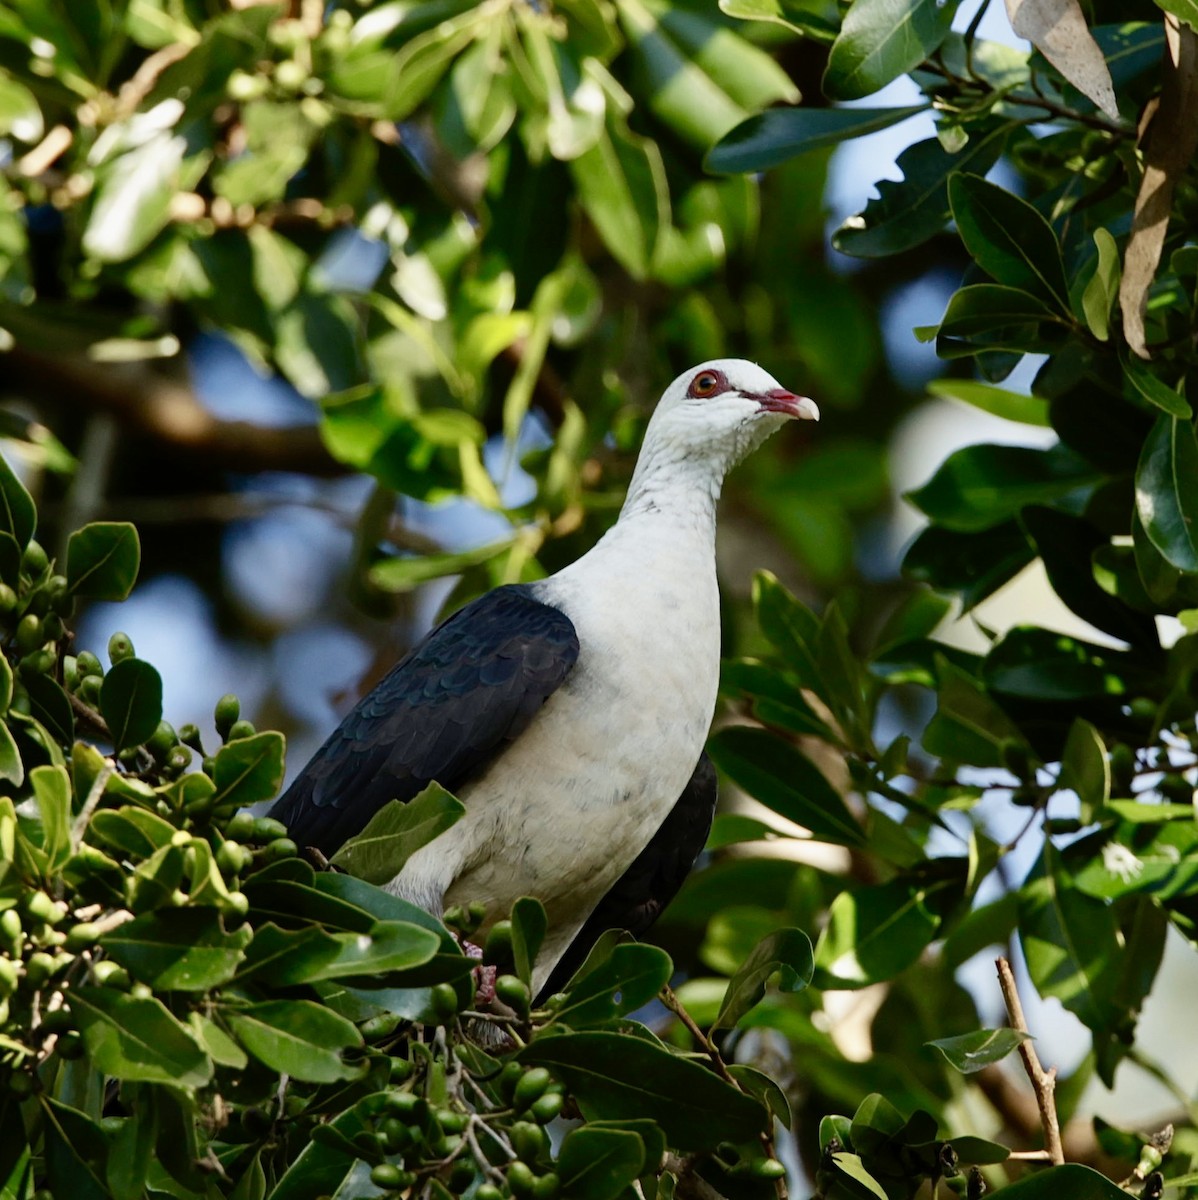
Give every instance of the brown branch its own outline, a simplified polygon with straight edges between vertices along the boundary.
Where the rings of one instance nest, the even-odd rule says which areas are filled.
[[[220,420],[203,406],[188,382],[173,378],[140,363],[96,363],[81,353],[35,351],[19,345],[0,358],[6,390],[24,392],[38,400],[47,400],[76,408],[81,404],[116,416],[128,427],[186,456],[199,458],[219,469],[250,471],[279,470],[326,476],[342,474],[347,470],[330,456],[315,427],[271,428],[240,421]]]
[[[1054,1098],[1056,1067],[1044,1071],[1031,1040],[1021,1042],[1019,1052],[1036,1097],[1047,1153],[1055,1166],[1065,1162]],[[996,960],[998,976],[1011,1027],[1020,1032],[1030,1035],[1009,961],[1003,956]]]
[[[676,1195],[684,1200],[726,1200],[723,1195],[694,1170],[694,1158],[683,1158],[669,1151],[666,1156],[664,1169],[674,1174],[677,1180]]]

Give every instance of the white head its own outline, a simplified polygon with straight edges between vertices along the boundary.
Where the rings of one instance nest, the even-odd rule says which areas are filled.
[[[664,392],[646,432],[645,444],[660,439],[702,454],[717,464],[722,460],[726,471],[790,419],[819,420],[819,409],[812,400],[792,394],[756,364],[740,359],[719,359],[699,364],[677,377]]]
[[[699,364],[676,378],[664,392],[648,425],[624,512],[642,509],[645,496],[684,477],[717,497],[726,472],[790,419],[819,420],[817,404],[788,391],[757,365],[742,359],[718,359]]]

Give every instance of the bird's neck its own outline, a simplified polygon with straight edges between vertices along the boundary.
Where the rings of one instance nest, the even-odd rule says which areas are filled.
[[[663,526],[669,525],[714,541],[716,507],[723,481],[723,472],[714,468],[710,459],[665,444],[655,446],[645,445],[639,458],[619,518],[619,524],[650,522]]]

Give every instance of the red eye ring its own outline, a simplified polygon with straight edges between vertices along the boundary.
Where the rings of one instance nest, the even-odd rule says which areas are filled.
[[[727,389],[727,381],[721,372],[710,370],[705,370],[698,373],[692,380],[688,390],[688,395],[694,398],[707,398]]]

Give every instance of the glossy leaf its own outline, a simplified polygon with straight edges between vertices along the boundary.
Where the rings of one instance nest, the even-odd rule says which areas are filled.
[[[832,237],[836,250],[856,257],[875,258],[901,253],[924,243],[944,229],[951,215],[947,187],[949,176],[966,170],[982,174],[992,167],[1001,154],[1013,127],[1005,122],[977,131],[960,151],[948,153],[937,138],[928,138],[905,148],[895,161],[904,178],[898,181],[882,179],[875,183],[878,197],[869,201],[862,212],[848,218]]]
[[[709,753],[717,766],[752,795],[780,815],[809,829],[816,839],[852,846],[864,845],[864,835],[839,794],[810,760],[794,747],[766,731],[740,726],[721,729],[708,744]]]
[[[518,1059],[525,1064],[544,1066],[571,1091],[586,1119],[651,1118],[659,1124],[673,1148],[684,1150],[707,1143],[709,1139],[740,1141],[755,1137],[768,1120],[763,1106],[723,1081],[710,1071],[651,1042],[607,1031],[585,1031],[538,1039],[519,1052]]]
[[[283,779],[285,746],[283,737],[275,732],[268,731],[229,741],[216,753],[213,774],[216,791],[214,803],[229,808],[244,807],[275,797]]]
[[[1119,289],[1120,271],[1118,248],[1112,235],[1104,227],[1094,230],[1093,238],[1097,252],[1095,269],[1082,294],[1082,308],[1088,327],[1095,337],[1104,342],[1108,341],[1110,336],[1110,314]]]
[[[409,802],[391,801],[378,811],[359,834],[345,843],[332,859],[333,863],[357,877],[376,884],[386,883],[396,876],[410,856],[454,824],[466,812],[462,803],[436,783],[431,783]]]
[[[954,885],[948,879],[927,883],[899,877],[889,883],[841,892],[830,906],[828,922],[815,947],[816,985],[826,988],[859,988],[892,978],[916,961],[938,930],[945,901],[949,899]]]
[[[567,1000],[555,1012],[554,1021],[576,1029],[607,1022],[649,1003],[669,981],[673,968],[668,955],[657,947],[637,944],[616,945],[607,957],[572,981]]]
[[[100,709],[112,735],[114,747],[118,750],[143,743],[153,734],[162,718],[162,680],[155,668],[148,663],[136,658],[127,658],[115,664],[105,675],[100,691]]]
[[[911,502],[938,524],[949,530],[969,532],[991,528],[1018,514],[1028,504],[1046,504],[1092,485],[1101,477],[1094,467],[1060,445],[1046,450],[985,444],[966,447],[950,455],[926,484],[907,495]]]
[[[36,512],[32,497],[14,473],[4,457],[0,455],[0,530],[13,538],[19,551],[24,550],[33,536],[36,525]]]
[[[1153,372],[1150,367],[1135,355],[1128,355],[1121,363],[1125,379],[1131,384],[1137,394],[1153,406],[1174,417],[1188,421],[1193,417],[1192,408],[1183,395]]]
[[[1042,398],[1012,392],[973,380],[949,378],[928,383],[928,390],[932,395],[959,400],[981,410],[1014,422],[1039,427],[1050,426],[1048,405]]]
[[[187,907],[146,913],[104,935],[102,944],[107,956],[127,969],[132,977],[160,990],[205,991],[231,979],[245,955],[244,950],[250,939],[250,930],[244,926],[232,933],[225,933],[218,910],[206,907]]]
[[[704,165],[710,171],[728,174],[766,170],[802,153],[827,147],[895,125],[926,109],[923,105],[902,107],[874,108],[774,108],[750,117],[728,131],[708,153]]]
[[[67,578],[72,592],[91,599],[115,601],[124,600],[130,593],[136,580],[140,562],[140,542],[135,527],[127,523],[111,522],[96,522],[88,525],[70,535],[67,550]]]
[[[776,972],[779,976],[779,987],[784,992],[797,992],[810,983],[814,968],[812,947],[809,938],[801,930],[789,928],[775,931],[762,940],[742,963],[730,982],[715,1023],[717,1027],[733,1027],[764,995],[767,982]]]
[[[548,924],[544,906],[535,897],[522,897],[516,901],[511,910],[513,957],[517,975],[526,983],[531,985],[534,966],[547,932]]]
[[[1082,807],[1082,820],[1087,823],[1094,819],[1110,797],[1111,783],[1111,772],[1105,744],[1098,730],[1087,721],[1078,717],[1070,728],[1063,753],[1058,784],[1076,792]]]
[[[1004,765],[1005,746],[1009,743],[1026,748],[1024,735],[999,706],[971,676],[946,661],[940,661],[937,693],[938,710],[924,733],[923,744],[928,753],[953,761],[981,767],[998,767]]]
[[[107,988],[83,987],[72,989],[71,1010],[85,1041],[91,1062],[102,1074],[123,1080],[166,1083],[183,1088],[200,1087],[211,1078],[214,1065],[192,1035],[156,998],[127,995]]]
[[[1047,841],[1020,892],[1020,938],[1031,979],[1042,997],[1055,997],[1094,1031],[1108,1027],[1114,1015],[1112,996],[1121,951],[1113,912],[1109,906],[1080,892],[1064,868],[1051,842]]]
[[[1031,1039],[1029,1034],[1010,1028],[983,1029],[959,1036],[934,1040],[926,1044],[937,1049],[951,1066],[965,1074],[972,1074],[1005,1058],[1023,1042]]]
[[[949,198],[953,216],[966,247],[980,267],[1000,284],[1032,293],[1059,310],[1068,313],[1068,292],[1059,243],[1051,227],[1035,208],[1012,193],[976,175],[962,173],[953,175],[949,182]]]
[[[967,612],[1011,579],[1035,558],[1034,548],[1023,529],[1013,520],[979,531],[956,531],[933,525],[922,531],[908,549],[903,561],[903,572],[913,579],[927,583],[934,587],[958,593],[963,611]]]
[[[362,1037],[352,1023],[323,1006],[304,1000],[277,1000],[224,1011],[224,1016],[239,1042],[255,1057],[272,1069],[305,1081],[327,1083],[357,1078],[365,1069],[342,1059],[343,1051],[362,1046]]]
[[[1127,1194],[1113,1182],[1092,1168],[1077,1164],[1064,1164],[1027,1175],[1002,1190],[1009,1200],[1054,1200],[1065,1195],[1071,1200],[1125,1200]]]
[[[1168,563],[1185,573],[1198,573],[1198,535],[1194,523],[1198,515],[1198,444],[1191,422],[1162,414],[1157,420],[1144,444],[1136,474],[1135,489],[1136,509],[1148,538]]]
[[[948,31],[956,4],[937,5],[930,0],[857,0],[850,8],[830,53],[822,84],[825,94],[835,100],[851,100],[870,95],[917,65],[934,52]]]
[[[582,1127],[571,1130],[563,1139],[556,1168],[565,1194],[583,1200],[617,1200],[638,1177],[646,1165],[644,1143],[634,1131],[611,1128]]]

